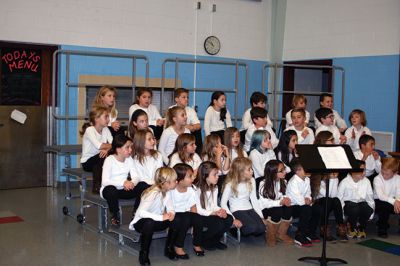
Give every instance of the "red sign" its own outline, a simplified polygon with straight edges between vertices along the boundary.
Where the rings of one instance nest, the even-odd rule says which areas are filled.
[[[4,53],[1,59],[6,63],[9,69],[10,73],[11,73],[15,70],[29,70],[29,71],[37,73],[38,71],[41,60],[41,56],[36,53],[36,51],[28,50],[15,50],[15,51]]]

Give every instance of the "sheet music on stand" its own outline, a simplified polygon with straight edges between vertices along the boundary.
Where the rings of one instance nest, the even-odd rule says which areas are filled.
[[[339,168],[352,168],[345,151],[343,147],[339,146],[334,146],[332,147],[317,147],[319,153],[324,163],[326,168],[330,169]]]

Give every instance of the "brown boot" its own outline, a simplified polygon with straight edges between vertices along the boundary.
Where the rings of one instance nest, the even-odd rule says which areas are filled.
[[[279,224],[277,223],[272,222],[272,221],[269,217],[266,222],[266,224],[267,230],[265,235],[266,243],[269,246],[275,246],[276,244],[276,235],[277,229]]]
[[[340,224],[336,226],[337,235],[340,241],[343,242],[347,242],[348,240],[347,234],[347,230],[346,230],[347,228],[345,224]]]
[[[282,219],[278,227],[277,232],[277,240],[284,243],[285,244],[293,244],[294,242],[294,240],[287,234],[288,230],[289,227],[292,220],[284,220]]]

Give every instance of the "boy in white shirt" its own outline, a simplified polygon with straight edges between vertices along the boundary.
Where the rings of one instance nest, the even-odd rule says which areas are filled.
[[[292,125],[288,127],[287,127],[285,131],[289,130],[293,130],[297,133],[298,139],[298,144],[313,144],[315,139],[314,133],[313,130],[306,126],[307,122],[306,121],[306,111],[303,109],[297,109],[297,108],[291,110],[291,119]]]
[[[333,119],[333,125],[336,125],[341,133],[344,133],[347,127],[345,120],[341,117],[337,111],[333,109],[333,98],[332,94],[324,93],[320,95],[320,107],[331,109],[334,116]],[[316,128],[320,127],[321,125],[320,120],[316,119],[316,113],[314,116],[314,121]]]
[[[298,109],[302,109],[304,110],[305,118],[305,126],[307,126],[310,120],[310,114],[306,109],[307,103],[307,99],[304,95],[300,94],[296,94],[295,96],[294,94],[292,101],[292,105],[293,109],[289,110],[286,114],[286,128],[287,128],[293,125],[292,116],[292,114],[293,110]]]
[[[334,121],[334,115],[332,109],[322,107],[318,109],[315,113],[316,117],[321,124],[317,129],[315,133],[315,135],[322,131],[329,131],[332,133],[335,140],[335,144],[344,144],[346,141],[346,137],[340,133],[339,129],[335,126]]]
[[[373,182],[375,203],[376,207],[376,212],[379,218],[377,223],[378,229],[378,236],[384,238],[388,238],[387,230],[389,227],[388,221],[391,214],[395,214],[400,215],[400,176],[398,175],[399,163],[398,159],[394,158],[382,158],[382,164],[381,173],[375,177]]]
[[[375,140],[372,136],[368,135],[362,135],[359,140],[359,142],[360,150],[354,152],[354,155],[356,159],[360,160],[365,161],[366,174],[367,178],[371,181],[371,185],[373,182],[373,180],[376,175],[380,173],[381,169],[381,163],[379,154],[374,150],[375,146]]]
[[[289,180],[286,191],[286,195],[290,198],[292,204],[293,212],[292,214],[293,218],[299,218],[299,222],[298,229],[295,236],[295,243],[301,246],[309,247],[313,245],[312,244],[313,239],[310,234],[310,223],[312,211],[311,205],[312,201],[310,183],[309,177],[307,177],[305,172],[298,159],[294,159],[291,163],[291,170],[295,173],[293,177]]]
[[[253,107],[250,112],[251,118],[253,123],[251,124],[247,130],[245,137],[245,143],[243,149],[247,152],[249,152],[250,148],[251,141],[253,133],[257,130],[265,130],[269,132],[270,136],[270,140],[272,144],[273,149],[276,148],[279,142],[271,126],[268,125],[268,114],[267,110],[260,107]]]
[[[365,162],[359,160],[360,168],[364,171],[351,173],[339,183],[338,194],[337,196],[340,200],[343,206],[344,214],[348,217],[348,221],[350,224],[350,230],[348,233],[348,238],[352,239],[359,238],[366,238],[365,228],[366,230],[367,221],[373,217],[375,205],[371,184],[367,178],[365,178]]]
[[[250,113],[251,109],[255,107],[259,107],[265,109],[266,109],[267,97],[266,95],[261,92],[257,91],[253,93],[252,94],[250,98],[250,103],[251,107],[247,109],[243,115],[242,120],[242,125],[240,131],[245,133],[245,132],[253,122],[252,121]],[[273,126],[272,122],[268,116],[267,114],[268,125]]]

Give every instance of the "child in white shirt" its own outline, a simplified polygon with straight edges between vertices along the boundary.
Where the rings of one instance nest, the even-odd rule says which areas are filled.
[[[271,160],[276,159],[276,156],[272,148],[272,144],[271,144],[269,132],[265,130],[256,130],[253,135],[251,142],[249,159],[251,159],[253,168],[254,174],[257,184],[262,180],[259,178],[264,176],[265,164]]]
[[[346,141],[346,137],[340,133],[339,129],[335,126],[334,121],[334,115],[332,111],[332,109],[322,107],[317,110],[315,114],[316,114],[316,118],[321,122],[321,124],[317,129],[315,133],[317,135],[319,132],[324,131],[328,131],[332,132],[333,135],[335,140],[335,144],[344,144]]]
[[[366,176],[371,182],[371,184],[373,183],[373,179],[376,175],[380,173],[381,169],[381,159],[378,153],[374,150],[375,146],[375,140],[372,136],[368,135],[362,135],[359,140],[359,144],[360,150],[354,151],[354,155],[356,159],[361,160],[365,162]]]
[[[197,174],[197,170],[202,161],[198,154],[196,152],[195,136],[189,133],[184,133],[179,135],[176,141],[174,150],[170,156],[169,162],[169,166],[172,167],[179,163],[184,163],[192,167],[195,175]]]
[[[333,125],[336,125],[341,133],[344,133],[347,127],[346,123],[336,110],[333,109],[333,98],[332,94],[324,93],[320,95],[320,107],[327,108],[331,109],[334,116],[333,117]],[[321,126],[321,123],[319,119],[318,120],[315,114],[314,117],[314,122],[317,129]]]
[[[250,105],[251,107],[244,112],[242,119],[242,125],[240,129],[241,132],[247,130],[252,123],[253,123],[251,117],[250,112],[253,107],[259,107],[265,109],[266,109],[267,100],[267,96],[261,92],[257,91],[255,93],[254,91],[250,97]],[[272,121],[270,119],[268,115],[267,116],[267,124],[271,127],[273,127]]]
[[[235,158],[242,157],[248,157],[247,153],[242,149],[240,141],[240,133],[238,129],[234,127],[230,127],[225,130],[224,135],[224,143],[228,150],[231,156],[231,158],[232,162]]]
[[[349,120],[352,125],[352,126],[347,129],[345,133],[345,135],[347,139],[347,144],[351,147],[353,151],[356,151],[360,149],[359,144],[359,139],[362,135],[366,134],[368,135],[372,135],[371,131],[366,126],[367,122],[366,117],[364,111],[357,109],[356,109],[351,112],[349,116]]]
[[[293,130],[297,133],[298,139],[298,144],[313,144],[315,139],[313,130],[310,128],[306,126],[306,114],[304,109],[292,109],[291,112],[291,117],[292,125],[286,128],[286,130]]]
[[[297,109],[298,110],[303,110],[305,116],[305,120],[303,126],[305,127],[309,124],[310,118],[310,114],[306,109],[307,103],[307,99],[304,95],[300,94],[296,94],[295,96],[294,94],[292,101],[292,105],[293,109],[292,109],[286,113],[286,128],[293,126],[292,114],[293,110]]]
[[[228,127],[232,127],[231,115],[230,114],[226,107],[226,97],[223,91],[215,91],[212,95],[210,104],[206,111],[204,121],[204,126],[205,136],[207,136],[214,132],[220,136],[221,140],[223,139],[223,131]]]

